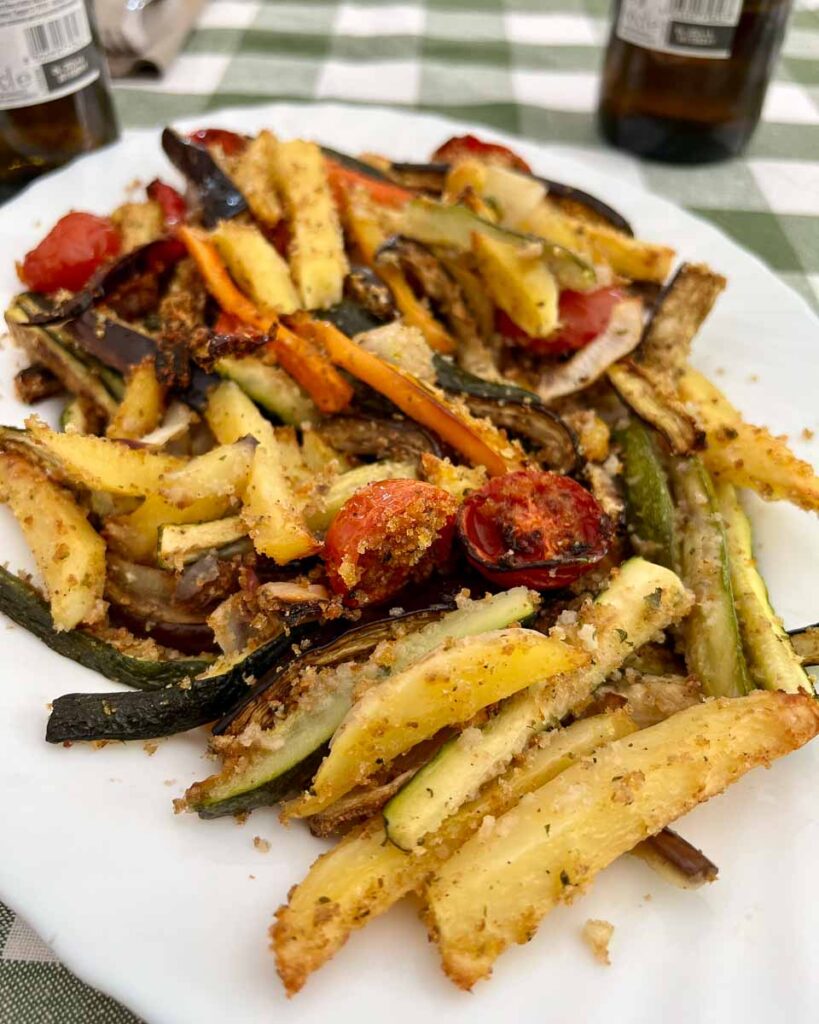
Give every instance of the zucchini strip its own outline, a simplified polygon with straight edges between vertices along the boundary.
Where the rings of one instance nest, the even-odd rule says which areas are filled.
[[[679,561],[681,576],[697,598],[684,630],[686,662],[689,670],[700,682],[708,696],[740,696],[752,690],[742,646],[725,531],[711,478],[700,459],[671,459],[670,470],[676,501],[681,513]]]
[[[221,772],[191,787],[186,795],[188,805],[205,818],[274,802],[283,795],[275,780],[325,745],[351,709],[353,689],[356,679],[354,672],[337,673],[332,685],[320,688],[317,696],[308,690],[304,699],[282,720],[273,719],[273,727],[263,728],[256,744],[243,744],[239,732],[238,759],[227,752]],[[385,677],[405,669],[444,643],[519,621],[532,615],[537,607],[537,599],[523,587],[480,600],[473,601],[414,632],[392,641],[382,666]],[[370,644],[371,628],[364,626],[339,638],[336,645],[318,652],[321,667],[367,652],[383,638],[380,634]],[[249,705],[240,715],[242,730],[249,726],[251,738],[260,731]],[[308,651],[303,657],[302,665],[312,668],[317,665],[316,652]],[[248,701],[248,705],[267,699],[263,692]],[[299,668],[293,664],[287,673],[297,679]],[[329,661],[337,647],[341,652],[334,661]]]
[[[60,632],[56,631],[47,603],[32,586],[0,566],[0,611],[39,639],[55,652],[105,677],[141,690],[158,690],[194,677],[207,668],[208,660],[156,660],[127,654],[92,634],[77,629]]]
[[[510,944],[528,942],[540,920],[559,903],[571,901],[611,862],[700,803],[716,795],[756,765],[764,765],[802,746],[819,732],[819,706],[807,695],[757,692],[740,699],[720,699],[691,707],[633,736],[618,740],[546,784],[502,817],[488,833],[473,836],[441,868],[426,892],[430,934],[439,947],[445,972],[460,987],[468,989],[491,973],[493,962]]]
[[[706,435],[707,445],[702,457],[710,473],[719,481],[724,480],[737,486],[752,489],[766,500],[786,500],[808,511],[819,511],[819,477],[812,466],[795,455],[788,446],[785,438],[772,435],[765,427],[755,426],[744,421],[740,413],[711,381],[689,367],[678,382],[681,400],[695,404]]]
[[[498,774],[541,731],[560,722],[568,714],[589,699],[595,689],[635,651],[661,630],[683,617],[691,608],[691,599],[677,575],[666,569],[637,558],[625,562],[617,576],[589,608],[583,609],[573,637],[592,637],[594,660],[588,665],[534,686],[506,702],[492,719],[480,729],[470,729],[447,743],[438,754],[385,806],[384,815],[388,837],[399,847],[408,851],[424,844],[424,837],[455,811],[484,783]]]
[[[304,423],[311,423],[319,420],[319,413],[313,402],[281,367],[267,364],[255,356],[225,357],[218,361],[214,368],[219,376],[235,383],[259,406],[286,424],[300,426]]]
[[[190,524],[167,524],[160,527],[159,531],[157,560],[160,567],[168,569],[178,569],[200,557],[207,552],[227,547],[247,537],[247,529],[241,517],[236,515],[209,522]]]
[[[111,549],[132,561],[139,562],[153,562],[156,556],[160,529],[164,526],[205,522],[222,518],[234,509],[235,499],[226,495],[214,495],[202,498],[182,507],[170,503],[160,496],[152,493],[134,511],[106,518],[103,533]]]
[[[305,879],[291,890],[287,905],[280,907],[270,933],[278,971],[289,996],[300,990],[310,974],[330,959],[346,942],[352,932],[383,913],[408,893],[420,891],[430,875],[477,831],[486,815],[499,816],[514,806],[521,797],[557,776],[574,762],[615,739],[628,735],[636,728],[623,710],[586,719],[550,734],[543,744],[532,747],[517,765],[484,789],[476,799],[461,808],[426,842],[424,856],[408,855],[389,842],[378,817],[351,833],[334,848],[315,861]],[[320,915],[316,910],[326,905],[331,912]]]
[[[177,677],[173,685],[138,693],[69,694],[55,700],[47,728],[46,738],[49,742],[148,739],[171,735],[207,724],[219,718],[247,694],[248,680],[265,672],[279,660],[302,635],[302,630],[292,629],[272,638],[221,673],[210,675],[200,673],[202,668],[213,672],[213,666],[200,662],[177,663],[200,667],[199,678]]]
[[[526,629],[504,629],[464,638],[391,675],[390,679],[365,693],[354,705],[334,735],[331,750],[316,775],[309,794],[285,808],[285,817],[305,817],[325,808],[402,753],[447,726],[466,721],[483,708],[525,688],[580,668],[589,661],[588,654],[563,642]]]
[[[620,444],[626,497],[626,516],[630,535],[635,548],[649,560],[673,570],[676,563],[675,524],[674,506],[665,470],[650,429],[633,417],[627,427],[616,435]]]
[[[81,622],[95,622],[104,617],[103,595],[105,580],[105,543],[88,522],[86,515],[69,492],[51,481],[44,472],[19,456],[3,452],[0,456],[0,499],[8,505],[14,515],[33,554],[48,595],[55,631],[71,630]]]
[[[751,523],[742,508],[732,485],[724,483],[717,486],[717,497],[726,535],[734,599],[745,653],[750,674],[757,687],[794,693],[802,690],[813,694],[813,687],[789,638],[771,605],[766,586],[753,557]]]

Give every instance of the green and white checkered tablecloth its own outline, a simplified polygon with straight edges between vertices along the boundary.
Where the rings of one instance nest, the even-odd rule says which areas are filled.
[[[415,0],[338,2],[251,0],[209,0],[183,52],[162,79],[121,81],[115,91],[123,127],[154,127],[178,116],[205,114],[222,106],[290,99],[390,104],[440,113],[541,140],[601,150],[593,119],[598,73],[611,4],[608,0]],[[786,42],[758,132],[744,158],[720,165],[681,169],[620,158],[630,177],[705,217],[755,253],[819,309],[819,0],[797,0]],[[0,904],[0,1024],[137,1024],[133,1014],[73,978],[22,920]]]

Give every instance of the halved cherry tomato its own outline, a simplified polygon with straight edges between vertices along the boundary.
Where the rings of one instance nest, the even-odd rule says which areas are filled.
[[[551,334],[546,337],[532,337],[521,328],[501,309],[496,310],[496,330],[505,337],[537,354],[548,355],[561,355],[584,347],[602,333],[609,324],[614,306],[624,297],[620,290],[612,287],[585,293],[568,290],[561,291],[559,299],[559,316],[560,326]]]
[[[226,156],[236,155],[244,150],[247,144],[247,139],[241,135],[225,129],[211,128],[198,130],[189,134],[189,139],[193,142],[206,147],[213,145],[217,145],[222,149]]]
[[[452,163],[469,158],[475,158],[509,167],[511,169],[531,174],[531,168],[525,160],[509,148],[499,144],[486,142],[471,134],[452,137],[434,151],[431,157],[432,163]]]
[[[384,602],[410,582],[418,582],[430,576],[434,569],[447,561],[453,541],[457,501],[445,491],[428,483],[409,479],[398,479],[373,483],[357,492],[346,502],[333,521],[326,535],[324,557],[330,583],[334,591],[343,595],[346,605],[357,606]]]
[[[147,185],[146,190],[148,197],[159,205],[162,211],[165,227],[172,227],[185,221],[187,213],[187,204],[185,199],[176,189],[159,179],[155,179]]]
[[[18,264],[18,274],[23,283],[33,291],[50,292],[63,288],[75,291],[82,289],[96,269],[117,255],[121,247],[121,238],[110,219],[83,212],[71,212],[59,220],[38,246],[26,254],[22,264]]]
[[[503,586],[525,585],[537,590],[550,590],[567,585],[595,566],[607,554],[611,533],[611,523],[594,497],[571,478],[549,472],[525,470],[494,478],[465,500],[458,513],[458,531],[470,561],[483,576]]]

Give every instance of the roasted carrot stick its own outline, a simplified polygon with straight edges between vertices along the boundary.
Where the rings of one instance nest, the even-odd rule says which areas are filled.
[[[314,343],[322,345],[332,361],[388,398],[409,417],[437,434],[473,464],[484,466],[491,475],[500,475],[522,467],[524,461],[521,454],[500,431],[474,420],[466,410],[457,408],[442,394],[405,371],[388,363],[360,347],[328,322],[312,319],[301,327]]]
[[[264,334],[269,333],[278,321],[275,313],[260,310],[255,304],[236,287],[214,245],[199,232],[188,226],[182,225],[177,230],[178,235],[203,276],[207,288],[223,310],[234,315],[247,324]]]
[[[276,334],[267,346],[283,369],[307,392],[321,411],[326,414],[338,413],[348,405],[353,397],[353,389],[311,339],[308,331],[300,327],[298,318],[292,323],[293,331],[283,324],[279,324]]]
[[[352,187],[362,187],[374,201],[382,205],[394,207],[401,207],[414,197],[412,192],[396,184],[378,180],[345,166],[330,158],[324,158],[330,187],[337,202],[340,206],[344,194]]]

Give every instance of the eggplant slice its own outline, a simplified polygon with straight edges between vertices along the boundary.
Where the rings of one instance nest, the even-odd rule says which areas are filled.
[[[491,382],[470,374],[436,353],[434,360],[438,385],[446,391],[460,395],[474,415],[487,418],[500,427],[525,440],[540,462],[554,471],[566,474],[576,472],[582,462],[576,434],[559,415],[546,407],[537,395],[512,384]]]
[[[185,177],[197,194],[205,227],[212,228],[221,220],[230,219],[248,210],[247,202],[232,180],[222,171],[206,148],[184,138],[172,129],[166,126],[161,135],[162,147],[169,160]]]
[[[441,457],[442,450],[437,438],[422,427],[408,420],[372,418],[364,416],[336,416],[319,424],[316,429],[319,435],[334,449],[345,454],[373,457],[377,459],[393,459],[416,462],[424,452]]]

